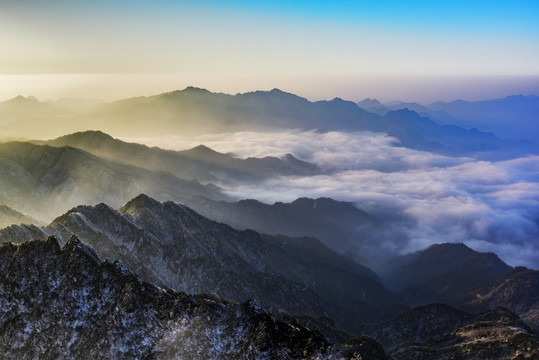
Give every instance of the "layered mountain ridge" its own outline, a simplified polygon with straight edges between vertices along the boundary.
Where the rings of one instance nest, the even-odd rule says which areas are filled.
[[[124,142],[100,131],[86,131],[63,136],[49,141],[33,141],[36,143],[59,147],[69,146],[79,148],[101,158],[134,166],[143,166],[149,170],[170,172],[179,178],[191,180],[195,179],[202,182],[214,182],[218,180],[229,181],[254,181],[270,177],[286,175],[311,175],[317,173],[316,165],[302,161],[289,154],[279,157],[250,158],[244,159],[236,158],[229,154],[222,154],[202,145],[183,151],[174,151],[161,149],[156,147],[150,148],[142,144]]]
[[[37,145],[26,142],[10,142],[0,144],[0,166],[3,170],[0,174],[0,202],[38,219],[51,221],[49,217],[66,211],[70,208],[82,203],[106,202],[116,207],[142,192],[146,192],[163,200],[179,200],[189,198],[195,195],[224,199],[226,198],[219,188],[213,185],[204,185],[195,180],[185,180],[163,171],[153,171],[143,168],[105,160],[73,147],[53,147],[46,145]]]
[[[110,133],[126,136],[167,136],[173,134],[193,134],[244,131],[262,131],[280,129],[295,129],[327,131],[373,131],[385,133],[399,139],[402,146],[448,154],[480,154],[485,157],[501,157],[506,152],[517,153],[537,152],[537,144],[501,140],[492,134],[455,126],[441,125],[412,111],[399,109],[382,116],[364,110],[353,102],[336,98],[330,101],[311,101],[277,89],[232,95],[210,92],[206,90],[189,87],[182,90],[146,97],[131,98],[100,105],[85,114],[68,112],[63,108],[52,114],[36,112],[26,115],[0,127],[5,136],[22,136],[22,129],[35,131],[29,135],[35,138],[54,137],[73,132],[97,128]]]
[[[93,207],[80,205],[56,219],[47,227],[25,226],[12,226],[0,231],[1,242],[16,238],[21,241],[53,235],[64,241],[75,233],[108,260],[118,259],[145,280],[190,293],[214,293],[221,297],[242,301],[253,297],[268,310],[275,311],[282,309],[291,314],[305,314],[316,318],[326,316],[335,320],[336,326],[352,332],[360,322],[385,320],[406,307],[397,296],[384,288],[371,270],[333,252],[313,238],[296,239],[283,236],[262,235],[251,230],[237,231],[228,226],[206,219],[187,207],[171,202],[161,203],[141,194],[117,211],[103,204]]]

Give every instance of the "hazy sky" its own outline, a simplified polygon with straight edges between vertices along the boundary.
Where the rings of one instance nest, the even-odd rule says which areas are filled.
[[[77,96],[111,98],[159,93],[192,85],[230,93],[278,87],[314,99],[331,98],[337,96],[355,100],[368,96],[390,100],[395,99],[423,101],[488,98],[517,93],[539,93],[539,2],[535,0],[523,1],[282,1],[156,1],[136,0],[82,1],[2,0],[0,4],[0,100],[22,93],[46,99],[64,96]]]

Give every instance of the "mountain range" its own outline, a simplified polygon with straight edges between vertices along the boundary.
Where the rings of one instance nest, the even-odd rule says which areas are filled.
[[[458,223],[462,212],[470,211],[472,222],[448,228],[463,242],[488,234],[501,237],[525,222],[534,223],[534,156],[539,150],[534,137],[538,97],[516,96],[491,101],[420,104],[396,102],[385,104],[369,98],[357,104],[340,99],[313,102],[277,89],[230,95],[190,87],[185,90],[106,103],[73,99],[45,103],[31,97],[18,97],[0,104],[0,225],[0,353],[3,358],[173,358],[470,359],[533,358],[539,356],[539,271],[505,264],[496,254],[476,251],[462,243],[434,243],[455,239],[436,232],[422,206],[432,205],[434,222],[448,214]],[[375,162],[385,150],[407,165],[389,172],[331,164],[353,160],[327,149],[302,157],[297,145],[277,156],[242,158],[201,145],[179,152],[118,140],[113,136],[145,138],[213,136],[238,131],[308,136],[305,146],[315,148],[309,141],[343,141],[342,150],[353,133],[355,147],[368,146]],[[376,192],[355,203],[330,199],[323,189],[341,176],[358,192]],[[265,203],[244,195],[268,199],[283,186],[309,187],[317,183],[316,197]],[[419,243],[435,245],[403,255],[401,245],[415,246]],[[502,215],[507,232],[498,231],[490,223]],[[395,192],[378,191],[372,183],[388,181],[380,188],[395,187]],[[522,121],[521,131],[511,132],[508,124]],[[400,188],[399,179],[414,181]],[[518,208],[513,209],[513,201],[526,202]],[[425,193],[410,188],[426,185]],[[20,140],[23,135],[39,140]]]
[[[37,220],[12,209],[4,205],[0,205],[0,229],[8,226],[14,224],[40,224]]]
[[[507,309],[499,308],[474,314],[457,310],[447,305],[433,304],[402,312],[394,318],[375,325],[364,324],[357,327],[358,332],[372,336],[375,341],[364,335],[339,343],[329,341],[318,333],[301,326],[293,316],[270,316],[253,300],[238,304],[212,295],[191,295],[143,282],[119,262],[102,262],[96,251],[72,235],[62,249],[57,239],[23,241],[19,246],[7,241],[0,246],[0,310],[2,321],[0,350],[6,359],[41,356],[60,358],[116,357],[123,358],[232,357],[236,358],[369,359],[503,359],[516,357],[533,358],[539,354],[539,345],[530,328],[516,315]],[[15,230],[10,232],[11,240],[20,241]],[[152,200],[142,196],[132,201],[147,202]],[[149,221],[148,214],[137,214],[139,218]],[[388,351],[389,357],[376,341],[380,342]],[[192,229],[187,221],[184,230]],[[524,269],[515,269],[515,273],[522,273]],[[111,215],[100,209],[105,216]],[[128,205],[132,212],[134,204]]]
[[[263,158],[253,158],[241,159],[228,154],[222,154],[202,145],[183,151],[174,151],[157,148],[134,143],[128,143],[112,137],[100,131],[86,131],[63,136],[47,141],[33,141],[34,143],[60,147],[68,146],[78,148],[106,160],[123,163],[127,165],[142,167],[155,171],[167,171],[182,179],[195,179],[202,182],[226,181],[231,182],[251,182],[270,177],[286,175],[310,175],[318,173],[316,165],[302,161],[288,153],[280,158],[268,156]]]
[[[280,129],[294,129],[326,131],[368,131],[381,132],[397,138],[401,146],[453,155],[480,154],[486,157],[499,157],[503,153],[519,154],[537,151],[537,144],[530,142],[519,142],[500,139],[491,133],[449,125],[441,125],[408,109],[399,109],[380,116],[362,109],[356,103],[338,98],[328,101],[311,102],[306,99],[277,89],[233,95],[213,93],[203,89],[189,87],[185,89],[148,97],[132,98],[99,105],[90,111],[66,113],[67,109],[58,107],[58,113],[43,112],[25,113],[22,119],[15,117],[10,121],[10,112],[6,112],[6,124],[0,126],[0,131],[6,136],[30,136],[34,138],[53,137],[73,132],[97,128],[112,134],[139,137],[158,137],[174,135],[199,134],[241,131],[264,131]],[[11,105],[27,109],[38,108],[35,99],[17,98],[9,101]],[[18,113],[10,105],[9,110]],[[43,104],[51,108],[55,105]]]
[[[40,220],[48,221],[59,214],[80,203],[91,204],[102,201],[117,206],[140,193],[145,192],[164,200],[170,199],[179,200],[188,198],[195,195],[225,199],[219,188],[212,185],[203,185],[195,180],[183,180],[168,172],[147,170],[143,168],[110,161],[99,158],[77,148],[69,147],[53,147],[46,145],[37,145],[26,142],[9,142],[0,144],[0,202]]]
[[[539,97],[532,95],[514,95],[498,99],[478,101],[470,101],[458,100],[450,102],[437,102],[427,105],[421,105],[417,103],[401,102],[381,103],[375,99],[365,99],[357,103],[361,108],[382,116],[389,112],[407,108],[442,124],[452,124],[468,128],[474,127],[484,131],[492,131],[504,138],[519,140],[525,139],[532,140],[539,138],[537,127],[539,108]],[[513,126],[516,122],[520,126]]]
[[[317,174],[317,166],[297,159],[289,153],[280,158],[272,157],[240,159],[229,154],[219,153],[202,145],[186,151],[170,151],[122,141],[98,131],[88,131],[69,135],[48,141],[11,141],[0,143],[0,165],[3,170],[0,174],[0,202],[42,221],[48,222],[58,215],[79,204],[93,204],[104,202],[114,207],[118,207],[140,193],[146,193],[161,200],[186,201],[196,196],[216,200],[231,199],[214,182],[231,186],[242,183],[251,183],[276,176]]]
[[[380,283],[377,275],[371,270],[331,250],[313,238],[294,238],[283,236],[262,235],[251,230],[239,231],[222,224],[206,219],[187,207],[171,202],[161,203],[141,194],[116,211],[103,204],[94,207],[80,206],[57,218],[48,227],[24,226],[12,226],[0,231],[0,241],[22,241],[54,235],[63,243],[74,233],[93,247],[106,260],[119,260],[146,281],[192,294],[201,293],[212,293],[220,297],[241,301],[253,298],[265,308],[273,312],[283,310],[289,313],[317,318],[324,316],[334,320],[336,327],[344,329],[351,333],[358,324],[388,319],[407,307],[397,295],[389,291]]]

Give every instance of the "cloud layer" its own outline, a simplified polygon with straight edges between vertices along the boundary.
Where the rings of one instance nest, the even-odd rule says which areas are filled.
[[[453,158],[399,147],[396,139],[379,134],[329,132],[331,133],[298,132],[236,133],[193,139],[173,139],[166,147],[187,148],[203,143],[221,152],[232,152],[241,157],[292,154],[303,160],[318,164],[325,172],[321,175],[306,177],[283,177],[269,180],[261,184],[246,184],[227,189],[228,193],[239,198],[255,198],[264,202],[291,201],[299,197],[327,197],[354,202],[359,207],[378,217],[388,220],[391,227],[384,239],[373,239],[370,243],[400,253],[414,251],[439,242],[463,242],[478,251],[493,251],[511,265],[523,265],[539,269],[539,156],[530,156],[506,161],[494,162],[478,161],[471,158]]]

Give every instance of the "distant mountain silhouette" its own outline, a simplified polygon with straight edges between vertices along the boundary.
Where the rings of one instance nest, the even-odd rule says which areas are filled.
[[[373,131],[385,133],[400,139],[402,145],[410,148],[450,154],[462,154],[479,153],[486,155],[496,149],[520,154],[538,150],[536,144],[501,140],[490,133],[450,126],[444,126],[416,114],[404,113],[377,115],[360,108],[357,104],[337,98],[332,100],[311,102],[306,99],[277,89],[233,95],[213,93],[203,89],[189,87],[185,89],[148,97],[137,97],[100,105],[82,114],[54,106],[62,114],[55,112],[50,116],[37,112],[32,116],[7,120],[0,130],[6,137],[23,135],[35,138],[51,137],[88,129],[98,129],[113,134],[136,137],[216,133],[228,132],[293,129],[327,131]]]
[[[427,249],[393,259],[382,272],[381,275],[392,288],[401,292],[410,303],[417,305],[438,302],[453,304],[461,297],[476,288],[486,285],[503,274],[512,269],[492,253],[479,253],[460,243],[434,244]]]
[[[412,110],[441,124],[450,125],[457,125],[467,129],[476,128],[482,131],[493,132],[500,138],[518,140],[526,139],[533,141],[539,137],[539,129],[537,125],[539,121],[539,97],[532,95],[525,96],[521,95],[514,95],[499,99],[479,101],[470,101],[458,100],[451,102],[438,102],[427,105],[422,105],[415,103],[399,102],[382,104],[376,100],[368,99],[358,102],[358,105],[368,111],[382,116],[391,111],[406,109]]]
[[[449,103],[439,102],[428,105],[428,108],[435,111],[442,111],[448,114],[455,120],[454,123],[490,130],[505,138],[512,138],[518,140],[523,139],[534,140],[539,138],[539,97],[532,95],[525,96],[521,95],[515,95],[499,99],[471,102],[460,100],[454,101]]]

